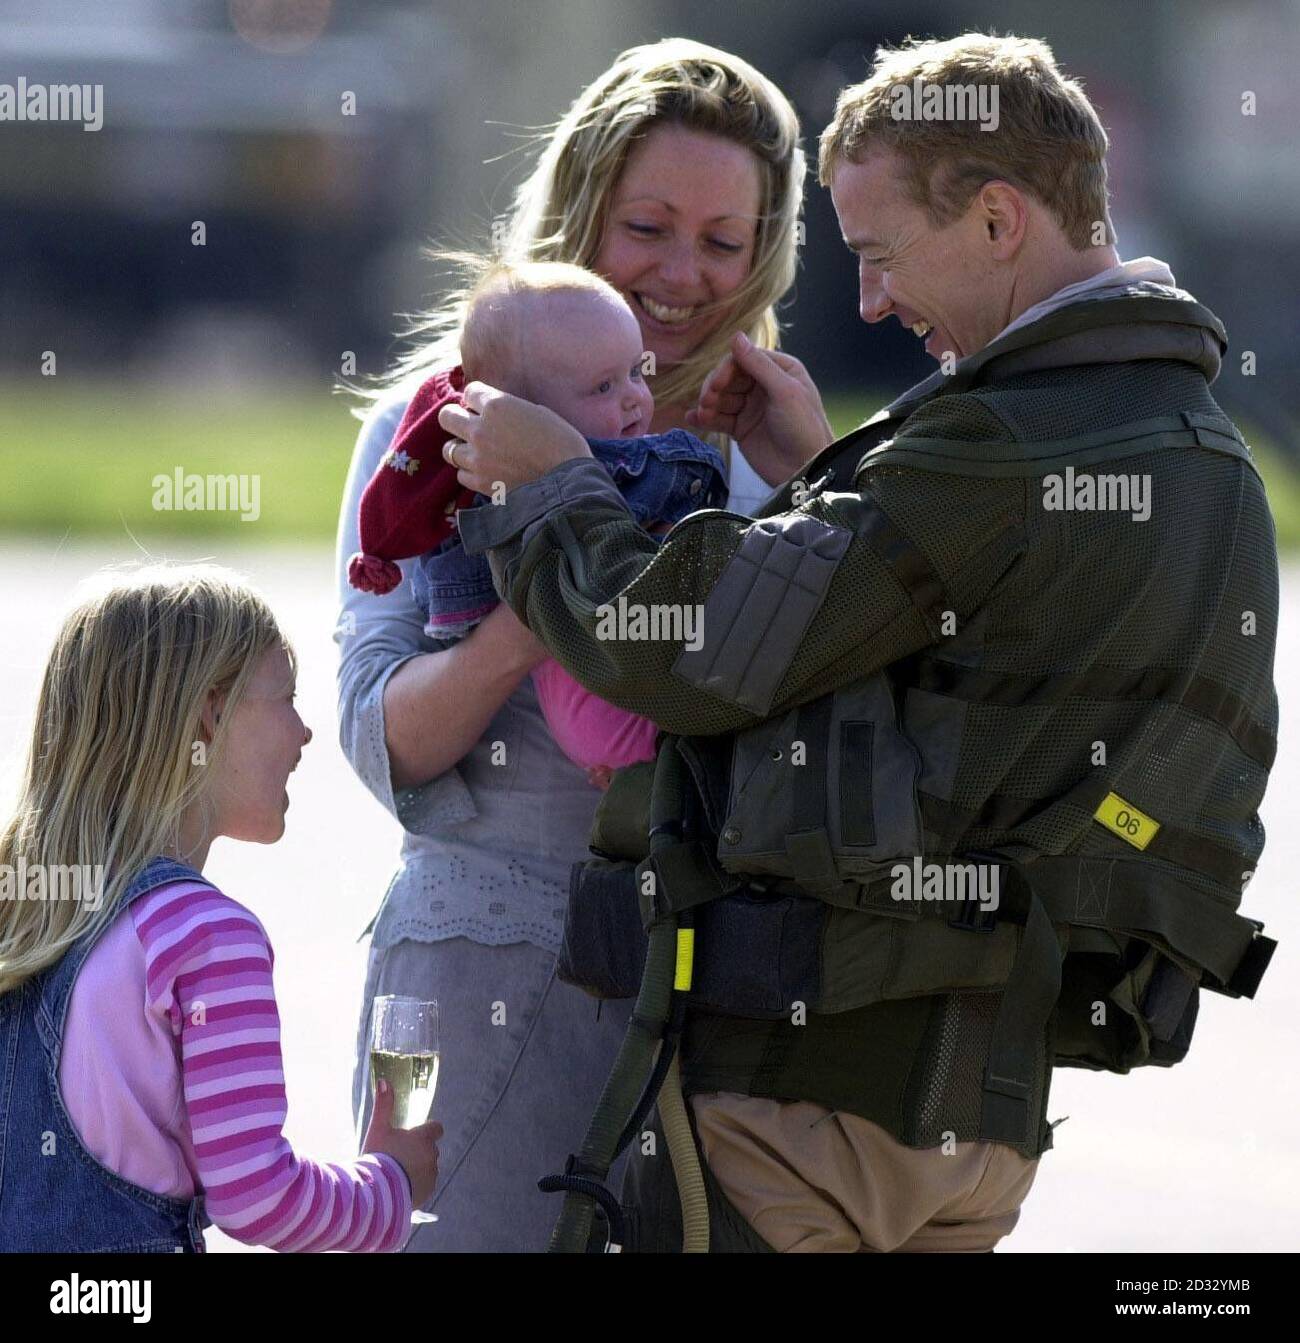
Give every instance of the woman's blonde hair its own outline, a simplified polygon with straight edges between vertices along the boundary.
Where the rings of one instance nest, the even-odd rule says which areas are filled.
[[[761,348],[777,348],[780,329],[774,305],[793,285],[797,263],[798,231],[806,168],[797,113],[778,88],[750,64],[733,55],[689,39],[673,38],[624,50],[609,69],[585,89],[548,136],[535,168],[517,190],[504,226],[495,230],[495,253],[508,260],[561,261],[592,268],[604,234],[610,203],[632,145],[655,126],[667,124],[718,136],[751,150],[759,161],[760,208],[753,262],[746,281],[723,301],[730,316],[688,359],[650,379],[655,398],[662,405],[694,400],[705,377],[728,350],[732,334],[739,329]],[[377,401],[393,387],[412,384],[456,361],[467,294],[464,284],[430,312],[416,318],[405,334],[416,344],[367,397]]]
[[[113,917],[129,880],[154,856],[178,853],[180,816],[191,803],[202,805],[210,765],[223,748],[232,715],[263,653],[287,646],[268,605],[237,576],[215,565],[150,565],[112,573],[68,614],[56,638],[41,685],[29,751],[12,818],[0,833],[0,871],[44,873],[44,897],[0,899],[0,994],[54,963],[82,936],[97,935]],[[93,900],[82,885],[55,898],[48,874],[73,870],[101,874]],[[225,706],[211,742],[199,750],[201,714],[213,689],[226,692]]]

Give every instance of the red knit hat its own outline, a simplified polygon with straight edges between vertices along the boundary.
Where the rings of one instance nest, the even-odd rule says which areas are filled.
[[[393,561],[420,555],[436,549],[452,530],[451,514],[459,507],[471,507],[476,495],[458,483],[456,469],[442,457],[442,448],[453,436],[438,424],[438,411],[448,403],[460,404],[465,380],[460,365],[429,378],[415,393],[383,458],[362,495],[359,512],[360,552],[351,557],[348,568],[349,583],[358,590],[380,594],[388,593],[401,582],[401,571]]]

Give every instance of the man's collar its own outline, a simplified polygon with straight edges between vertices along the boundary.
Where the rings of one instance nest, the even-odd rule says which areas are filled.
[[[1051,312],[1081,299],[1115,295],[1141,285],[1156,286],[1163,292],[1190,298],[1178,290],[1173,272],[1164,262],[1152,257],[1144,256],[1107,268],[1084,279],[1064,286],[1029,307],[1012,320],[994,339],[999,338],[1020,327],[1028,325]]]
[[[1227,346],[1226,332],[1215,315],[1182,291],[1149,282],[1141,282],[1075,301],[1023,326],[1015,326],[972,355],[957,361],[949,373],[939,368],[880,412],[892,418],[906,415],[918,405],[936,395],[963,392],[988,381],[1023,371],[1088,363],[1126,362],[1141,358],[1180,358],[1199,366],[1209,381],[1216,377]]]

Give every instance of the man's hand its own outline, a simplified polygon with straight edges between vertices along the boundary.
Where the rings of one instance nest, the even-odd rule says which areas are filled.
[[[783,352],[760,349],[739,331],[733,338],[731,352],[722,359],[703,384],[697,406],[686,413],[687,424],[698,431],[724,431],[739,442],[750,465],[771,485],[782,484],[835,438],[815,385],[801,361]]]
[[[444,446],[444,457],[456,467],[458,480],[463,486],[490,497],[498,481],[508,490],[541,476],[559,463],[573,458],[592,455],[584,437],[552,411],[479,382],[470,382],[463,393],[464,407],[448,404],[438,413],[439,424],[456,438]]]

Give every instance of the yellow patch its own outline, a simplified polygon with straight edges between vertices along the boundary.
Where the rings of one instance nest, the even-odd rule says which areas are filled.
[[[1125,841],[1140,850],[1145,850],[1160,828],[1160,824],[1112,791],[1104,799],[1094,814],[1094,819]]]

